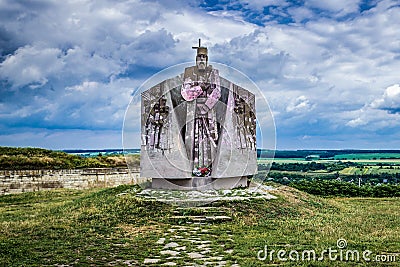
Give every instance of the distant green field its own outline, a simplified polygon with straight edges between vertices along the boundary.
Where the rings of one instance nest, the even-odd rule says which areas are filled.
[[[387,173],[391,174],[395,174],[400,173],[400,169],[398,167],[396,168],[392,168],[392,169],[386,166],[381,168],[378,166],[363,166],[363,168],[353,167],[349,167],[344,169],[340,171],[340,174],[349,175],[359,175],[378,174]]]
[[[349,160],[353,159],[357,160],[364,160],[387,159],[400,159],[400,153],[358,153],[354,154],[346,154],[336,155],[334,158],[334,159],[339,160],[347,159]]]
[[[400,157],[396,159],[387,157],[389,156],[373,157],[367,158],[366,156],[360,157],[354,157],[348,155],[366,155],[364,154],[347,154],[345,155],[339,155],[343,158],[327,159],[323,159],[310,161],[303,158],[279,158],[269,159],[261,158],[263,159],[258,159],[258,163],[263,164],[268,163],[272,161],[276,163],[282,164],[295,163],[304,163],[304,164],[312,162],[323,163],[333,163],[339,161],[344,161],[344,162],[348,161],[357,163],[372,164],[376,164],[380,163],[393,165],[394,164],[400,166]],[[390,155],[394,155],[396,154],[382,153],[375,153],[375,155],[381,154]]]
[[[362,174],[359,168],[353,167],[350,167],[346,168],[341,171],[340,170],[340,174],[349,175],[358,175]]]
[[[276,158],[272,159],[260,158],[262,159],[258,159],[259,164],[260,163],[264,163],[264,164],[272,161],[278,163],[284,164],[289,163],[308,163],[311,161],[307,161],[303,158]]]
[[[303,158],[276,158],[275,157],[274,162],[283,164],[288,163],[308,163],[311,161],[307,161]]]
[[[340,175],[374,175],[379,176],[383,174],[388,174],[393,176],[400,173],[400,159],[379,159],[396,155],[393,153],[380,153],[379,158],[378,153],[372,154],[372,153],[368,156],[372,157],[371,155],[377,156],[375,159],[341,159],[343,160],[333,159],[328,160],[324,159],[312,161],[309,161],[302,158],[285,158],[265,159],[261,159],[257,162],[260,164],[265,164],[273,162],[277,164],[289,164],[287,169],[284,168],[279,170],[275,170],[271,173],[280,173],[286,176],[294,175],[312,177],[323,177],[326,175],[336,174],[338,171]],[[302,171],[298,169],[295,170],[291,168],[290,164],[308,164],[312,162],[326,164],[327,169],[321,170],[310,170]],[[345,164],[345,162],[358,163],[356,164]],[[343,163],[339,163],[340,160]],[[365,154],[363,157],[366,158]]]
[[[364,159],[360,159],[352,160],[354,159],[350,159],[346,160],[340,160],[343,162],[351,162],[363,164],[370,165],[375,165],[381,163],[381,164],[394,165],[400,165],[400,159]],[[335,160],[331,162],[334,162],[339,160]]]

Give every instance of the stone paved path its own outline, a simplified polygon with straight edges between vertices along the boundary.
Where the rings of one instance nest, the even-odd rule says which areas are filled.
[[[228,232],[224,240],[218,240],[219,236],[216,234],[218,225],[192,224],[187,224],[185,225],[174,225],[163,234],[156,243],[152,245],[155,252],[151,257],[145,259],[142,265],[157,266],[230,266],[237,267],[239,265],[226,259],[233,251],[233,239],[231,239],[232,235]]]
[[[191,191],[157,190],[147,189],[138,194],[140,196],[144,198],[156,199],[163,202],[169,203],[173,203],[179,206],[174,212],[175,215],[169,218],[177,223],[171,226],[158,240],[155,244],[149,244],[152,248],[153,254],[144,260],[142,265],[147,266],[229,266],[235,267],[240,266],[236,262],[232,262],[231,256],[234,251],[234,245],[231,233],[223,233],[223,240],[221,236],[221,230],[218,223],[231,220],[229,212],[225,208],[197,207],[195,213],[191,215],[187,215],[190,207],[200,206],[220,199],[229,200],[243,200],[260,198],[267,199],[277,198],[269,193],[274,188],[255,183],[252,183],[249,188],[244,189],[201,191],[203,192]],[[187,223],[182,225],[182,221]]]

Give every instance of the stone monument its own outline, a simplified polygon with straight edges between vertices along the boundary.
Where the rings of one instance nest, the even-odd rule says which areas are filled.
[[[142,93],[141,106],[141,178],[152,178],[152,188],[191,190],[228,189],[239,187],[248,187],[248,178],[257,173],[256,128],[255,96],[247,90],[220,76],[219,71],[208,64],[208,52],[207,47],[203,47],[199,39],[199,45],[193,48],[197,50],[195,66],[188,67],[179,75],[163,81]]]

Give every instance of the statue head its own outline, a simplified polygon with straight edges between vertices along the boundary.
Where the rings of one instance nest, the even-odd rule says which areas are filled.
[[[208,54],[207,47],[202,47],[201,44],[201,39],[199,39],[199,46],[197,47],[192,47],[193,49],[197,49],[196,61],[196,65],[198,69],[198,70],[203,71],[207,68],[208,60]]]

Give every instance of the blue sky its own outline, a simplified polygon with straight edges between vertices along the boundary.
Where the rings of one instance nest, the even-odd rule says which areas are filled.
[[[229,65],[248,75],[258,86],[268,100],[275,119],[278,149],[400,149],[400,37],[398,28],[400,24],[400,2],[388,0],[376,1],[313,0],[295,1],[270,0],[240,1],[197,1],[81,0],[56,1],[52,0],[0,0],[0,146],[31,146],[58,149],[81,148],[122,148],[121,134],[124,116],[132,94],[146,79],[164,68],[180,63],[194,60],[194,52],[191,48],[200,37],[208,48],[211,60]]]

